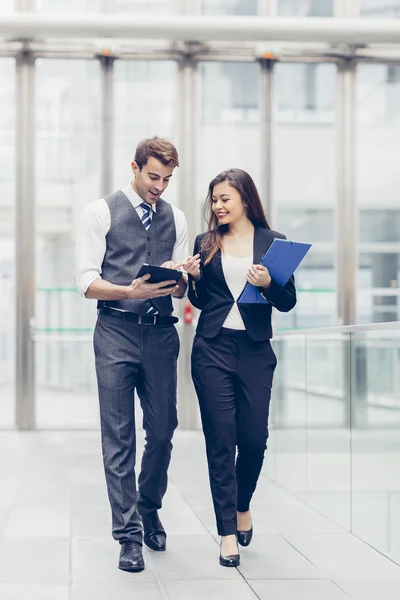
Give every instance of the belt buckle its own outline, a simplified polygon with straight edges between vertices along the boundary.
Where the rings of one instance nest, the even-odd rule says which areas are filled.
[[[140,325],[153,326],[153,325],[155,326],[157,322],[157,314],[156,314],[154,315],[153,316],[153,323],[147,323],[143,321],[143,317],[142,315],[138,315],[138,324]]]

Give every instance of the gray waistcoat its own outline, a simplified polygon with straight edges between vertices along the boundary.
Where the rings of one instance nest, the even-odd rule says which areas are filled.
[[[172,259],[173,250],[176,240],[176,227],[172,208],[170,204],[161,199],[157,201],[157,211],[153,212],[150,228],[146,231],[135,209],[122,191],[118,191],[104,198],[110,209],[111,221],[110,229],[106,237],[106,251],[102,265],[102,278],[106,281],[119,285],[130,285],[143,263],[154,265],[160,265],[164,262]],[[142,315],[146,314],[151,302],[147,300],[120,300],[118,301],[100,301],[97,306],[107,306],[122,309]],[[170,314],[173,310],[171,295],[151,300],[161,315]]]

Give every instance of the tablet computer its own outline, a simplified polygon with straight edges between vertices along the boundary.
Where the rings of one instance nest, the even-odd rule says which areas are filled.
[[[145,264],[143,264],[140,269],[135,278],[143,277],[146,273],[151,275],[147,282],[152,284],[159,283],[166,281],[173,280],[178,284],[182,276],[181,272],[174,269],[156,266]],[[173,287],[172,283],[171,285],[167,287]]]

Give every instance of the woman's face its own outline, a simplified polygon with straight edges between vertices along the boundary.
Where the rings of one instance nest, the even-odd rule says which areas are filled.
[[[213,190],[212,199],[212,209],[218,219],[219,225],[227,225],[235,223],[243,219],[247,219],[246,209],[243,203],[241,196],[238,191],[227,182],[223,182],[216,185]]]

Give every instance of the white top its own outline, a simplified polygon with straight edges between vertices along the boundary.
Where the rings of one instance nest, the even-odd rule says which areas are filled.
[[[90,203],[84,210],[78,231],[76,243],[76,276],[78,288],[81,294],[84,295],[94,280],[101,277],[101,268],[106,250],[106,236],[111,226],[111,217],[109,208],[105,200],[102,198]],[[184,213],[176,207],[172,206],[176,230],[176,240],[173,250],[172,259],[176,262],[185,261],[189,254],[187,221]],[[143,201],[129,183],[122,191],[127,197],[135,209],[140,219],[145,211],[140,205]],[[156,203],[151,205],[150,217],[156,210]]]
[[[245,330],[245,326],[236,302],[247,281],[247,275],[249,270],[253,263],[253,256],[241,257],[232,256],[222,252],[221,254],[223,271],[226,282],[235,302],[232,308],[224,322],[222,327],[238,330]]]

